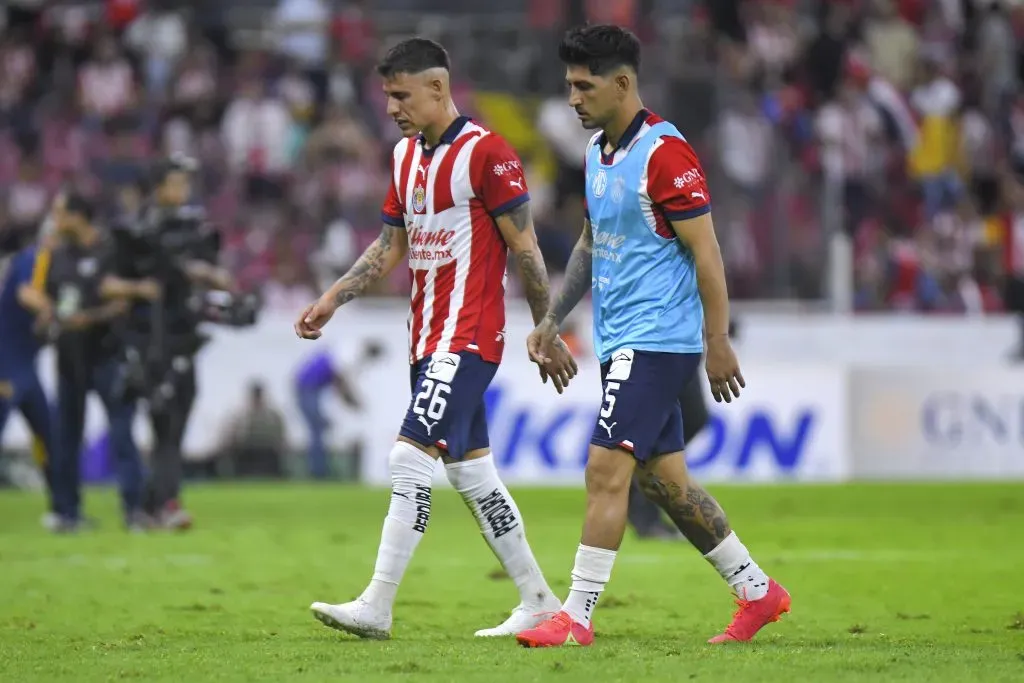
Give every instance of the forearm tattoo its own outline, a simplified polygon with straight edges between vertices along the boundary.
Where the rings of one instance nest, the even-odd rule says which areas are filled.
[[[394,246],[396,240],[401,238],[400,229],[389,225],[384,225],[378,238],[368,247],[357,261],[345,275],[338,282],[338,290],[335,296],[335,303],[339,306],[345,304],[363,294],[367,288],[382,277],[387,259],[388,253]]]
[[[536,247],[530,251],[519,252],[516,256],[524,286],[526,298],[535,322],[539,323],[544,317],[547,312],[550,302],[550,289],[546,269],[540,255],[539,251]]]
[[[526,298],[535,322],[542,320],[547,311],[550,304],[550,287],[547,273],[543,258],[534,241],[529,249],[520,251],[515,254],[523,283]],[[532,222],[529,203],[525,203],[506,214],[518,232],[522,233]]]
[[[715,548],[728,536],[731,531],[726,515],[715,499],[697,483],[688,481],[684,488],[674,482],[662,480],[654,473],[641,469],[638,473],[640,487],[645,495],[664,509],[678,528],[686,537],[702,554],[706,554]]]
[[[552,311],[556,324],[561,324],[592,286],[592,246],[593,248],[591,226],[589,220],[585,222],[583,231],[569,259],[562,288]]]

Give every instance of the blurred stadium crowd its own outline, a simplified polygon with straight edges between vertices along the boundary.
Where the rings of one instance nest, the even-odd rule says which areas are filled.
[[[852,237],[852,291],[856,310],[983,312],[1022,307],[1018,276],[1024,275],[1024,4],[1017,0],[506,0],[496,3],[456,0],[190,0],[8,0],[0,18],[0,240],[7,249],[32,238],[57,187],[69,184],[100,198],[107,219],[138,211],[149,161],[159,153],[185,152],[200,159],[202,200],[223,234],[226,258],[243,286],[262,288],[268,307],[297,310],[326,282],[344,270],[377,233],[390,149],[399,132],[388,119],[372,65],[394,38],[416,33],[441,40],[452,53],[457,104],[504,134],[521,153],[528,170],[541,242],[551,269],[563,267],[581,224],[582,149],[588,137],[565,102],[556,48],[563,27],[586,19],[631,25],[645,43],[644,98],[649,107],[677,123],[701,154],[715,196],[716,216],[734,297],[752,299],[821,299],[829,293],[829,245],[838,233]],[[403,292],[406,277],[399,273],[380,294]]]

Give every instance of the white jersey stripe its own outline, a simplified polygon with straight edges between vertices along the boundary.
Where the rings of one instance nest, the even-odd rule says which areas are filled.
[[[424,294],[422,308],[422,321],[417,345],[414,356],[418,358],[423,357],[425,352],[430,330],[430,322],[433,314],[435,289],[436,269],[430,269],[425,275]]]
[[[386,208],[397,213],[396,204],[401,204],[407,231],[412,292],[408,322],[410,362],[417,363],[439,350],[451,353],[472,350],[489,362],[499,362],[504,348],[504,299],[503,281],[508,249],[494,229],[494,222],[487,212],[490,200],[515,193],[502,187],[499,178],[511,168],[521,169],[520,161],[501,137],[463,117],[442,136],[431,158],[423,153],[423,136],[399,142],[393,151],[395,195],[386,200]]]
[[[426,275],[421,327],[415,356],[420,357],[425,353],[431,325],[434,309],[435,285],[437,272],[436,268],[431,268]],[[425,181],[426,201],[426,213],[428,217],[428,221],[434,216],[433,199],[435,192],[435,184],[438,171],[450,148],[446,145],[436,150],[430,162],[430,167]],[[416,179],[410,181],[411,187],[415,187]],[[420,163],[426,163],[427,159],[415,160]]]
[[[455,206],[446,212],[454,214],[451,224],[471,225],[470,206],[469,201],[457,201],[463,197],[470,198],[474,195],[470,176],[471,156],[475,147],[486,133],[472,139],[463,146],[455,160],[451,181],[452,198],[456,198]],[[457,331],[457,324],[464,301],[470,265],[472,260],[472,243],[470,240],[468,253],[459,253],[457,257],[453,291],[450,297],[448,313],[437,350],[448,352]]]
[[[399,195],[404,198],[406,188],[401,187],[401,180],[402,164],[406,155],[411,147],[407,144],[397,144],[393,153],[393,181],[395,188],[399,191]]]
[[[417,331],[412,328],[415,318],[415,308],[410,307],[409,315],[407,320],[408,338],[410,357],[410,362],[414,362],[416,349],[413,346],[414,342],[418,341],[415,335]],[[412,277],[410,301],[415,301],[418,293],[418,286],[416,278]]]
[[[438,172],[442,164],[450,149],[450,147],[446,145],[439,148],[434,154],[431,163],[426,184],[427,204],[427,210],[428,214],[433,215],[433,198],[435,191],[435,185]]]
[[[420,177],[419,166],[422,162],[422,151],[419,145],[415,145],[413,152],[412,163],[407,181],[407,187],[403,188],[404,204],[407,215],[413,214],[414,210],[414,191],[418,178]]]

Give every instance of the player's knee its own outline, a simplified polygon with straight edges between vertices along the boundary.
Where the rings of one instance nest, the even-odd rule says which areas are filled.
[[[392,479],[394,483],[403,482],[414,484],[430,483],[436,462],[433,457],[410,443],[399,441],[394,444],[389,456],[389,465]]]
[[[638,468],[637,475],[637,483],[642,493],[650,500],[657,504],[662,505],[667,501],[667,498],[664,487],[650,471],[645,468]]]
[[[474,493],[483,486],[493,486],[493,482],[499,478],[492,454],[456,462],[445,463],[445,469],[446,477],[455,490],[461,494]]]
[[[615,495],[624,494],[628,491],[635,467],[635,462],[629,454],[618,449],[610,449],[591,445],[585,475],[587,492],[591,495]]]

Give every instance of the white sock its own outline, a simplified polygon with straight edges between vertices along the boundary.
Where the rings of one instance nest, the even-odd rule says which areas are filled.
[[[526,537],[525,526],[520,512],[513,498],[500,478],[492,454],[480,458],[445,465],[446,474],[449,481],[462,497],[476,519],[484,538],[518,589],[523,603],[532,606],[541,604],[553,595],[532,552]]]
[[[590,626],[592,614],[600,594],[609,580],[617,551],[587,546],[580,543],[572,572],[572,582],[569,596],[562,608],[577,622],[585,626]]]
[[[704,556],[715,567],[739,598],[746,600],[758,600],[768,593],[768,577],[752,559],[747,549],[735,533],[731,532],[719,545]]]
[[[429,521],[431,506],[431,482],[436,460],[412,445],[396,441],[389,458],[392,482],[392,490],[389,509],[384,522],[373,578],[360,598],[387,611],[391,610],[400,582],[416,547],[422,538]]]

